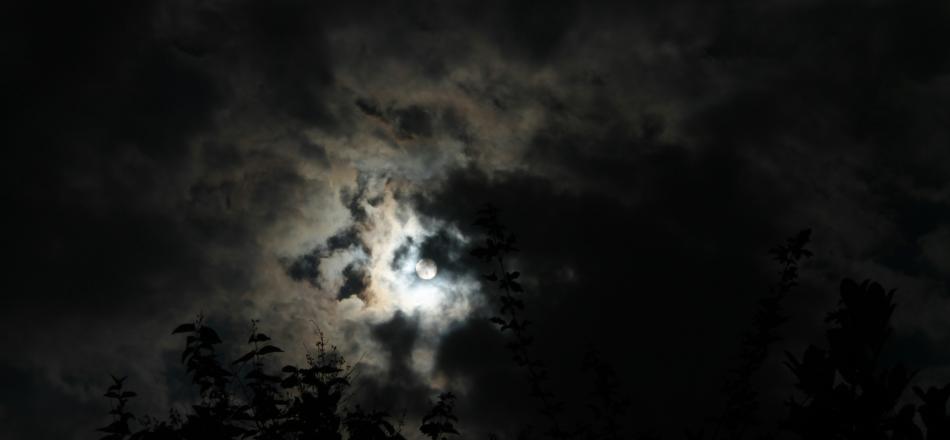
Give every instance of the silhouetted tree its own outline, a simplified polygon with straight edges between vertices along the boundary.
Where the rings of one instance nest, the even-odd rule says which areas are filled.
[[[499,315],[491,318],[501,331],[511,334],[512,339],[507,345],[516,364],[526,370],[531,397],[536,398],[540,403],[540,413],[547,418],[550,426],[545,434],[556,439],[570,438],[570,434],[562,428],[559,416],[563,409],[563,403],[557,400],[547,386],[548,370],[540,359],[533,357],[530,351],[533,341],[527,329],[531,322],[523,317],[524,301],[516,295],[525,292],[522,286],[517,280],[521,274],[516,271],[508,272],[506,265],[506,258],[508,254],[519,251],[515,245],[516,237],[499,222],[497,208],[488,204],[479,210],[474,224],[480,228],[485,236],[482,244],[471,251],[471,255],[494,267],[483,277],[488,281],[495,283],[500,293]]]
[[[841,282],[839,308],[828,315],[826,322],[832,325],[827,331],[828,349],[810,345],[800,359],[789,352],[787,364],[797,379],[796,387],[804,397],[789,399],[790,414],[785,427],[806,439],[920,440],[924,438],[923,431],[914,423],[915,405],[908,403],[899,407],[901,398],[915,373],[910,371],[901,363],[885,365],[880,355],[893,331],[889,322],[896,305],[893,301],[894,290],[886,291],[880,284],[867,281],[859,284],[847,278]],[[931,387],[927,392],[915,387],[916,394],[925,402],[920,409],[928,440],[948,438],[946,406],[950,388]]]
[[[950,438],[950,416],[947,411],[948,398],[950,400],[950,383],[940,387],[930,386],[926,392],[919,387],[912,387],[915,393],[923,403],[918,409],[920,415],[926,430],[927,436],[927,440],[946,439]]]
[[[386,412],[379,411],[365,412],[358,404],[354,410],[348,410],[344,420],[345,427],[350,439],[369,440],[403,440],[404,438],[394,425],[387,420],[389,416]]]
[[[787,239],[785,243],[772,248],[768,252],[781,266],[779,273],[779,280],[771,287],[769,295],[759,300],[755,312],[752,328],[743,335],[738,365],[728,372],[723,390],[726,399],[723,412],[711,436],[713,440],[723,438],[737,440],[743,438],[750,428],[757,423],[758,393],[753,383],[753,379],[767,358],[770,346],[781,339],[777,330],[787,319],[782,310],[782,303],[785,298],[797,284],[799,263],[802,259],[812,257],[812,252],[805,247],[810,240],[811,230],[806,229]]]
[[[242,407],[235,407],[229,388],[233,374],[221,366],[214,347],[222,342],[217,333],[210,327],[204,324],[204,318],[200,315],[195,322],[179,325],[172,334],[186,333],[186,345],[181,358],[192,381],[199,389],[200,401],[192,406],[194,412],[187,415],[180,429],[181,437],[187,439],[229,439],[249,433],[247,429],[235,422],[242,419]]]
[[[621,430],[620,421],[623,417],[629,402],[620,395],[620,381],[612,367],[602,360],[596,352],[589,351],[583,361],[582,372],[589,372],[595,385],[592,393],[593,401],[587,404],[593,414],[593,420],[581,420],[571,429],[566,429],[562,420],[565,405],[550,390],[547,383],[549,373],[543,361],[532,355],[531,348],[534,340],[529,331],[530,321],[524,317],[525,303],[523,299],[524,289],[518,280],[521,274],[517,271],[509,271],[506,258],[510,254],[518,251],[515,234],[508,232],[498,218],[499,210],[490,204],[478,211],[474,225],[481,229],[484,236],[482,242],[471,251],[471,255],[490,265],[489,272],[483,275],[484,279],[495,284],[498,291],[498,314],[489,319],[503,332],[512,336],[507,346],[515,363],[526,371],[530,397],[536,398],[540,405],[539,411],[547,420],[550,427],[543,433],[553,439],[581,438],[610,440],[620,438]],[[517,438],[530,438],[530,431],[525,428]]]
[[[135,417],[125,409],[129,399],[137,395],[130,391],[123,391],[124,383],[127,377],[118,378],[111,376],[113,381],[104,396],[113,400],[113,405],[109,413],[113,418],[113,423],[97,430],[109,434],[101,439],[104,440],[121,440],[131,433],[129,423],[129,421]]]
[[[177,326],[172,333],[186,337],[181,361],[197,392],[197,399],[183,415],[172,410],[166,420],[134,416],[127,408],[135,393],[125,389],[125,378],[114,377],[104,396],[111,400],[111,423],[98,430],[106,434],[101,440],[351,440],[404,440],[401,422],[395,426],[386,412],[343,405],[353,372],[335,347],[327,344],[322,334],[304,366],[284,365],[279,372],[271,371],[272,357],[283,351],[252,321],[248,340],[249,350],[225,368],[215,350],[222,340],[200,315],[195,321]],[[860,284],[846,278],[841,284],[839,307],[827,316],[827,349],[809,346],[800,358],[787,352],[787,365],[795,377],[799,396],[788,399],[789,415],[782,427],[808,440],[950,440],[950,416],[947,411],[950,386],[912,389],[922,403],[918,406],[900,401],[915,374],[899,363],[886,366],[880,355],[893,331],[890,322],[895,307],[893,290],[886,292],[879,284],[866,281]],[[564,429],[564,406],[547,387],[548,368],[534,356],[519,273],[506,267],[506,256],[517,251],[515,238],[498,220],[498,210],[490,206],[479,211],[475,224],[484,231],[484,238],[471,253],[493,267],[483,278],[497,286],[498,314],[490,318],[510,339],[507,346],[516,365],[525,370],[531,398],[536,398],[549,426],[543,434],[553,439],[618,440],[623,438],[621,426],[629,401],[620,394],[619,374],[592,349],[584,356],[583,369],[592,379],[591,419],[579,422],[572,430]],[[738,366],[729,372],[724,390],[726,405],[711,438],[741,439],[755,423],[759,396],[752,379],[767,358],[770,346],[780,339],[777,331],[785,319],[781,303],[797,283],[799,261],[812,255],[807,248],[811,231],[805,230],[769,251],[781,266],[780,277],[768,296],[758,302],[752,327],[743,337]],[[454,409],[455,395],[445,391],[421,420],[420,433],[433,440],[446,440],[459,435]],[[530,426],[524,426],[517,439],[531,439]],[[704,438],[701,432],[689,438]]]
[[[341,440],[345,438],[365,440],[404,440],[402,434],[389,420],[389,415],[381,410],[367,411],[358,406],[347,409],[340,404],[350,383],[345,361],[336,348],[327,345],[321,333],[316,352],[307,356],[307,365],[303,367],[287,365],[277,375],[268,371],[266,358],[282,351],[279,347],[269,344],[270,337],[258,330],[257,321],[253,321],[248,342],[250,350],[230,364],[237,370],[226,370],[219,361],[214,348],[222,341],[200,315],[195,322],[178,325],[172,334],[184,334],[186,343],[181,359],[198,391],[198,400],[183,417],[172,411],[167,422],[145,417],[140,420],[141,428],[133,433],[129,422],[136,419],[126,408],[127,401],[136,394],[123,389],[124,379],[115,379],[105,396],[116,401],[111,411],[113,423],[98,430],[109,434],[102,440],[163,440],[167,439],[190,440],[244,439],[265,440],[287,439],[300,440]]]
[[[584,434],[587,439],[619,440],[622,434],[620,420],[623,419],[630,404],[630,400],[620,394],[621,383],[612,365],[604,361],[596,350],[592,348],[586,352],[584,359],[583,370],[591,373],[593,378],[593,388],[591,392],[593,399],[588,405],[593,414],[593,419],[586,427]]]
[[[445,440],[449,438],[448,435],[460,435],[454,425],[458,420],[454,413],[454,404],[455,396],[450,391],[439,395],[438,400],[433,406],[428,414],[423,417],[422,424],[420,431],[432,440]]]

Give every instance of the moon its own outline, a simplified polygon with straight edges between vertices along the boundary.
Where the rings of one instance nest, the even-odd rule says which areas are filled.
[[[428,280],[432,279],[436,276],[437,272],[437,267],[436,263],[432,259],[425,258],[418,261],[415,266],[416,273],[418,277],[424,280]]]

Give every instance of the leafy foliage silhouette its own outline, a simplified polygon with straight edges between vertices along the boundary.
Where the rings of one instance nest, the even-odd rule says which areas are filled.
[[[107,435],[101,440],[238,440],[345,440],[404,440],[401,422],[394,424],[388,412],[345,405],[354,369],[348,366],[336,347],[328,344],[321,333],[304,366],[287,365],[273,372],[274,357],[283,351],[252,320],[246,353],[224,366],[216,350],[222,340],[200,314],[194,322],[181,324],[171,332],[186,337],[181,361],[197,391],[197,399],[185,415],[172,410],[166,420],[135,416],[126,408],[136,393],[125,389],[126,378],[113,378],[104,396],[111,400],[111,423],[97,430]],[[878,283],[842,280],[839,307],[828,315],[827,350],[811,344],[800,358],[786,351],[786,364],[796,380],[797,395],[788,399],[789,416],[779,428],[810,440],[925,440],[950,439],[950,416],[947,411],[950,386],[912,387],[920,406],[901,401],[915,374],[900,363],[885,366],[881,355],[893,331],[890,324],[895,307],[893,290],[886,292]],[[552,439],[617,440],[626,437],[622,426],[631,400],[621,395],[620,375],[592,349],[583,356],[582,371],[593,381],[588,404],[591,418],[577,421],[572,429],[565,428],[565,405],[550,389],[546,364],[535,356],[519,271],[509,271],[507,257],[518,250],[515,236],[500,223],[497,209],[489,205],[479,211],[474,224],[485,234],[470,254],[492,267],[482,276],[496,287],[498,302],[497,314],[489,319],[508,337],[507,347],[515,364],[525,371],[528,394],[538,402],[538,412],[549,424],[542,434]],[[777,331],[786,320],[781,303],[797,284],[800,261],[813,255],[806,247],[812,232],[805,229],[769,251],[782,268],[770,294],[758,302],[751,329],[743,335],[738,365],[729,371],[723,389],[725,406],[709,438],[742,439],[758,421],[759,394],[752,379],[768,358],[769,348],[781,339]],[[456,395],[445,391],[422,418],[418,432],[432,440],[445,440],[460,437],[454,412]],[[531,425],[525,425],[515,437],[520,440],[532,439]],[[687,438],[702,439],[705,433],[687,433]]]
[[[450,391],[439,395],[438,401],[432,408],[428,414],[423,417],[420,431],[432,440],[440,440],[449,439],[448,435],[460,435],[454,426],[458,419],[454,414],[454,406],[455,396]]]
[[[771,288],[769,295],[759,300],[753,320],[752,328],[742,336],[742,342],[738,365],[729,371],[723,389],[725,403],[723,411],[710,437],[712,439],[742,439],[751,427],[757,423],[758,393],[753,383],[753,378],[767,359],[770,345],[782,339],[778,334],[778,329],[788,318],[782,312],[782,302],[797,284],[799,262],[814,255],[806,248],[811,236],[811,229],[806,229],[787,239],[785,243],[772,248],[768,252],[781,266],[779,273],[779,280]]]
[[[593,388],[591,392],[592,401],[588,405],[592,412],[592,419],[585,429],[585,438],[593,439],[616,440],[622,438],[620,420],[623,419],[630,404],[629,399],[620,393],[621,384],[618,376],[612,365],[604,361],[596,350],[591,347],[584,356],[583,371],[592,373],[593,381]]]
[[[572,437],[561,425],[559,417],[564,406],[547,387],[548,371],[543,362],[533,357],[529,350],[534,340],[528,331],[530,321],[522,317],[525,306],[525,302],[514,294],[524,293],[523,287],[517,280],[521,273],[516,271],[508,272],[506,265],[506,255],[518,251],[514,234],[508,232],[500,222],[498,216],[498,209],[490,204],[479,210],[474,225],[480,228],[485,236],[482,245],[475,247],[470,254],[495,267],[482,276],[488,281],[496,283],[500,301],[499,314],[490,318],[491,322],[495,323],[501,331],[511,333],[512,340],[506,344],[515,363],[526,370],[531,397],[536,398],[540,404],[540,413],[546,417],[550,425],[545,434],[555,439],[564,439]]]
[[[102,439],[107,440],[122,439],[130,433],[129,421],[135,417],[125,409],[129,399],[136,396],[136,393],[123,390],[124,383],[127,377],[117,378],[112,375],[113,384],[109,386],[104,396],[114,400],[114,404],[109,414],[113,416],[113,422],[107,426],[98,430],[110,434]]]
[[[495,284],[499,299],[497,314],[489,319],[501,332],[510,334],[510,340],[506,345],[516,365],[525,370],[529,387],[529,395],[539,402],[538,412],[548,421],[549,427],[542,433],[548,437],[559,440],[577,438],[610,440],[619,438],[622,430],[620,422],[629,404],[628,400],[620,395],[620,381],[613,368],[602,360],[596,351],[590,351],[585,355],[582,371],[591,373],[594,386],[592,393],[593,401],[586,405],[593,413],[592,420],[579,421],[572,429],[564,428],[562,421],[565,405],[548,387],[549,371],[542,360],[533,355],[531,349],[534,339],[529,330],[531,322],[524,317],[525,303],[521,297],[525,291],[519,282],[520,272],[508,270],[506,257],[511,253],[518,252],[516,236],[508,231],[499,219],[499,209],[489,204],[478,211],[474,225],[481,229],[483,235],[481,244],[472,249],[470,254],[490,266],[489,271],[483,275],[484,279]],[[530,430],[526,428],[518,435],[518,439],[530,437]]]
[[[285,365],[278,374],[267,369],[268,358],[284,350],[270,343],[270,337],[258,330],[258,321],[252,321],[248,343],[252,349],[231,363],[229,371],[220,363],[214,347],[223,341],[200,315],[195,322],[178,325],[172,333],[186,335],[181,360],[198,391],[198,398],[184,418],[173,411],[167,420],[160,421],[147,417],[137,418],[125,408],[134,393],[123,390],[124,379],[114,379],[105,396],[116,401],[111,412],[114,422],[98,430],[109,434],[102,440],[227,439],[251,439],[340,440],[345,439],[388,440],[404,440],[399,427],[391,422],[389,414],[378,410],[367,411],[358,405],[352,408],[342,405],[352,372],[335,346],[329,346],[321,334],[314,354],[308,354],[306,366]],[[141,428],[133,432],[130,424],[134,420],[140,421]],[[450,404],[447,410],[440,408],[440,413],[453,417]]]
[[[893,331],[889,321],[896,306],[893,301],[894,290],[886,291],[880,284],[867,281],[859,284],[848,278],[841,282],[839,308],[828,315],[826,321],[831,325],[827,331],[828,349],[823,349],[811,344],[800,358],[788,353],[786,363],[797,379],[796,387],[804,397],[789,399],[790,413],[786,428],[806,439],[857,439],[930,440],[950,438],[946,404],[950,393],[950,386],[930,387],[926,392],[915,386],[914,391],[924,403],[919,409],[912,402],[899,406],[903,395],[915,374],[900,363],[885,366],[880,355]],[[921,416],[926,433],[913,420],[918,411]]]
[[[828,330],[829,352],[810,346],[802,361],[789,354],[787,364],[798,380],[796,387],[807,395],[803,401],[789,399],[790,415],[782,427],[807,439],[950,439],[950,420],[946,406],[950,393],[950,385],[923,390],[914,386],[914,391],[924,403],[917,411],[913,403],[895,409],[914,375],[900,364],[890,367],[879,366],[881,350],[891,333],[890,320],[894,309],[893,290],[885,296],[880,285],[867,281],[860,285],[846,278],[841,285],[842,308],[829,315],[828,321],[836,325]],[[519,272],[508,272],[504,257],[517,250],[515,237],[498,222],[498,210],[490,205],[480,211],[475,224],[485,232],[484,244],[474,249],[471,254],[497,267],[483,277],[497,284],[500,301],[498,315],[490,319],[503,331],[513,335],[508,345],[515,363],[526,369],[532,397],[538,398],[541,413],[549,419],[551,426],[544,434],[555,439],[583,437],[612,439],[618,437],[617,420],[626,402],[615,397],[619,384],[610,380],[609,365],[592,362],[601,405],[590,404],[596,417],[604,416],[601,431],[592,430],[593,423],[580,423],[578,429],[570,431],[561,428],[559,415],[565,407],[546,387],[547,371],[541,361],[531,357],[529,349],[533,341],[528,331],[529,321],[523,318],[525,302],[515,295],[525,291],[518,282]],[[807,247],[812,231],[806,228],[768,251],[781,266],[779,279],[766,297],[758,302],[751,329],[743,337],[738,366],[729,371],[723,390],[726,404],[710,438],[742,439],[757,422],[758,394],[752,379],[768,358],[769,348],[782,339],[777,332],[786,319],[781,303],[797,284],[800,261],[813,255]],[[919,412],[927,437],[913,419]],[[689,438],[704,438],[703,433],[686,433]],[[834,385],[836,375],[844,379],[842,384]],[[764,433],[763,438],[774,437]]]

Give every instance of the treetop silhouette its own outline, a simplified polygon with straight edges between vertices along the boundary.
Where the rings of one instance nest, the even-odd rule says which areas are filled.
[[[276,370],[277,356],[284,351],[258,328],[259,321],[251,321],[247,352],[231,362],[222,362],[216,348],[223,341],[200,314],[195,321],[178,325],[171,334],[185,336],[180,360],[198,396],[184,415],[172,410],[165,420],[131,414],[128,404],[137,394],[124,388],[126,379],[114,377],[104,396],[112,400],[111,423],[99,429],[103,440],[345,440],[404,440],[402,420],[396,421],[386,411],[348,404],[353,372],[335,346],[329,345],[321,334],[304,365],[286,365]],[[895,308],[894,293],[873,282],[841,281],[839,307],[827,315],[826,349],[811,344],[800,357],[786,351],[786,365],[795,378],[795,394],[787,400],[789,415],[778,428],[808,440],[950,440],[950,416],[947,412],[950,386],[910,387],[915,374],[900,363],[887,364],[881,355],[893,333],[891,319]],[[526,393],[536,401],[538,414],[548,423],[541,435],[558,440],[618,440],[629,437],[624,430],[630,399],[621,394],[621,376],[595,349],[584,354],[581,375],[588,375],[592,383],[589,401],[568,407],[550,384],[550,372],[535,352],[519,272],[508,267],[508,255],[518,251],[516,237],[501,224],[496,207],[488,206],[479,211],[474,224],[484,233],[470,254],[489,266],[482,278],[496,289],[497,309],[489,319],[509,339],[506,345],[516,366],[525,372]],[[729,371],[724,388],[725,406],[710,438],[741,439],[750,435],[750,428],[759,422],[757,413],[759,394],[752,379],[767,359],[770,347],[781,339],[778,330],[787,319],[781,303],[797,284],[799,264],[813,254],[807,248],[812,231],[805,229],[769,251],[782,268],[768,295],[759,301],[750,330],[743,335],[738,366]],[[418,433],[432,440],[461,438],[455,411],[456,395],[443,391],[421,419]],[[514,437],[523,440],[532,438],[532,427],[526,423]],[[921,404],[904,401],[909,386]],[[704,432],[686,434],[690,438],[705,438]],[[589,417],[581,416],[576,407],[588,409]],[[649,433],[649,426],[633,428]]]

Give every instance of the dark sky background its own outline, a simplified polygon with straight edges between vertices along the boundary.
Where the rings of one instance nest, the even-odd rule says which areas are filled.
[[[284,348],[286,362],[300,362],[319,328],[362,370],[358,395],[383,408],[417,414],[440,389],[456,389],[461,428],[470,439],[512,433],[534,413],[521,373],[510,362],[503,338],[489,322],[492,290],[478,284],[479,264],[466,257],[476,208],[492,201],[521,244],[514,266],[523,273],[539,356],[550,365],[556,386],[567,398],[585,392],[578,372],[584,347],[593,345],[615,366],[633,403],[628,424],[631,430],[678,434],[719,414],[722,377],[739,347],[739,335],[779,270],[766,251],[800,229],[812,227],[815,257],[802,267],[802,285],[787,302],[791,317],[776,353],[822,342],[823,317],[835,304],[840,278],[873,279],[898,290],[895,352],[921,371],[918,383],[950,381],[950,5],[944,1],[641,1],[625,4],[570,1],[336,2],[224,1],[5,2],[0,11],[3,171],[5,275],[0,307],[0,436],[9,439],[85,439],[106,422],[108,373],[124,374],[139,395],[132,409],[160,415],[192,396],[177,357],[182,342],[169,331],[203,311],[236,353],[252,318]],[[400,265],[422,255],[438,263],[437,306],[416,307]],[[773,355],[761,376],[767,424],[782,416],[793,378]]]

